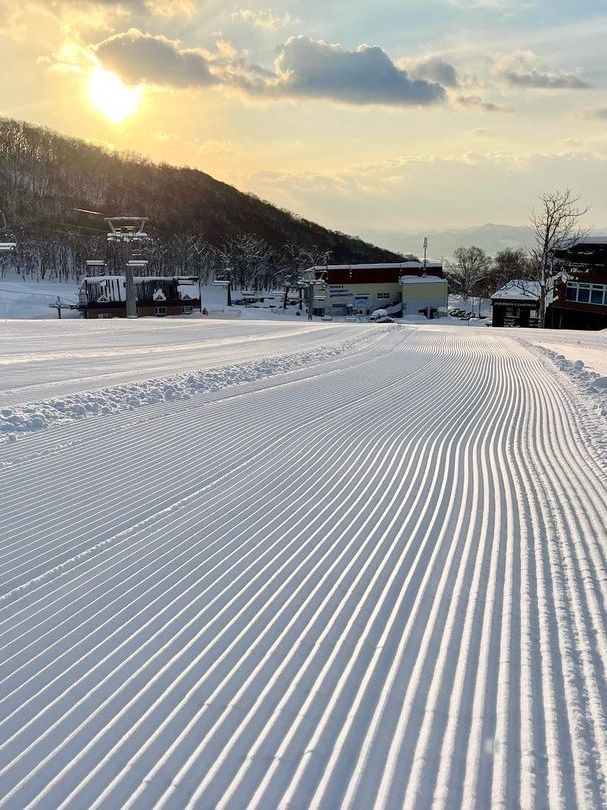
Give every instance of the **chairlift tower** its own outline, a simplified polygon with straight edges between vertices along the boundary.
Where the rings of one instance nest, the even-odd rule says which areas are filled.
[[[300,280],[297,285],[300,290],[305,292],[308,314],[308,320],[313,320],[314,299],[325,299],[327,295],[327,284],[324,278],[316,278],[316,273],[312,267],[302,273]]]
[[[150,239],[145,231],[147,217],[107,217],[106,221],[109,227],[107,238],[108,242],[120,244],[122,251],[122,261],[125,271],[125,282],[126,314],[127,318],[137,318],[137,303],[133,269],[147,266],[147,260],[131,260],[133,250],[137,245],[141,246]]]

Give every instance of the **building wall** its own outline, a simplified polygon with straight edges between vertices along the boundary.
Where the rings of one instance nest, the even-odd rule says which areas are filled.
[[[144,305],[138,304],[137,311],[139,317],[155,317],[185,315],[194,313],[200,310],[200,301],[188,301],[178,304],[174,304],[163,302],[159,302],[155,305]],[[126,305],[113,303],[105,305],[101,304],[89,306],[84,308],[84,316],[88,319],[92,319],[126,317]],[[160,312],[163,307],[166,311],[164,313]],[[192,312],[189,311],[191,307]]]
[[[418,314],[419,310],[446,308],[448,302],[448,289],[446,281],[434,282],[406,283],[402,285],[403,314]]]
[[[597,330],[607,328],[607,270],[602,267],[589,267],[583,270],[572,268],[568,269],[572,277],[567,281],[557,284],[555,288],[555,299],[547,311],[546,324],[549,328],[561,328]]]
[[[388,281],[383,283],[360,283],[351,282],[340,284],[331,284],[327,285],[326,298],[323,302],[320,298],[314,303],[319,307],[324,306],[327,311],[335,312],[344,307],[354,311],[361,310],[365,315],[379,308],[399,303],[401,299],[401,289],[398,283]]]
[[[514,299],[510,300],[502,299],[492,300],[492,326],[497,327],[515,327],[519,326],[528,327],[538,327],[538,316],[539,302],[536,300],[528,300]]]
[[[320,268],[317,272],[317,276],[322,278],[329,284],[347,284],[351,283],[360,284],[398,284],[401,276],[408,274],[415,275],[422,275],[423,269],[421,262],[412,262],[394,266],[385,267],[358,265],[347,265],[336,267],[330,267],[326,270]],[[427,273],[437,276],[443,275],[441,262],[428,262],[426,268]]]

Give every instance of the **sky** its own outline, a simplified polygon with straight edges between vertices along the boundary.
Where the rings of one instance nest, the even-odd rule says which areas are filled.
[[[0,0],[0,114],[42,125],[116,149],[137,152],[153,160],[191,166],[327,226],[369,237],[377,232],[468,227],[486,223],[525,224],[540,194],[569,186],[589,208],[588,227],[607,226],[607,63],[603,46],[607,33],[607,0],[240,0]]]

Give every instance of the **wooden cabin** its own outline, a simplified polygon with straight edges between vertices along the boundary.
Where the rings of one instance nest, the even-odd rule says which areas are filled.
[[[539,308],[540,290],[537,282],[521,280],[512,280],[505,285],[491,297],[492,311],[492,327],[537,327],[539,320]]]

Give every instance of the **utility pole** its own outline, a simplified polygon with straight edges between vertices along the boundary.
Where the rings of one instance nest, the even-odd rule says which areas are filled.
[[[427,255],[428,243],[428,239],[426,236],[423,241],[423,256],[422,275],[425,276],[427,269]]]
[[[57,310],[58,315],[58,319],[62,319],[62,313],[61,311],[63,306],[61,300],[59,296],[57,296],[55,303],[50,303],[49,307]]]

